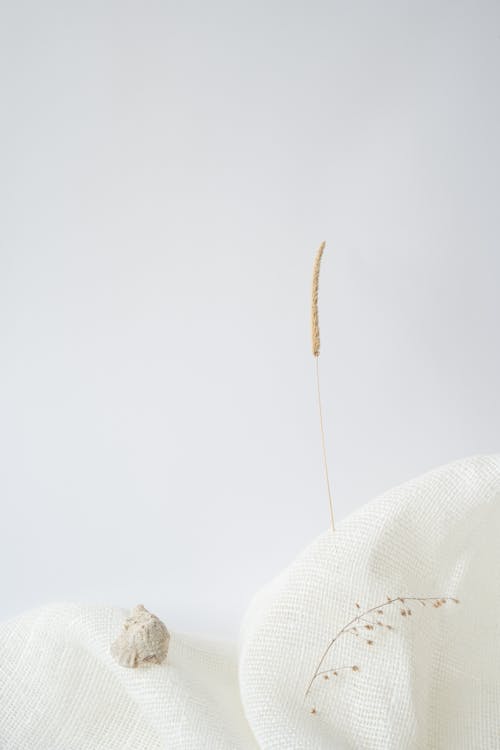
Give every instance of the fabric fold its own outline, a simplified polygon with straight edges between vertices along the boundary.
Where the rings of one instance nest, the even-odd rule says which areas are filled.
[[[127,669],[116,664],[109,651],[127,613],[120,608],[57,604],[42,608],[0,624],[0,747],[4,750],[327,750],[468,750],[500,750],[500,628],[500,456],[478,456],[458,461],[425,474],[380,496],[315,540],[251,602],[242,624],[239,654],[235,646],[172,633],[167,663],[142,669]]]

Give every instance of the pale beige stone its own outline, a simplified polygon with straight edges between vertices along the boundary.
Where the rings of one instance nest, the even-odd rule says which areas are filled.
[[[131,612],[130,616],[124,622],[122,631],[111,647],[111,652],[115,659],[121,666],[133,668],[147,666],[154,664],[161,664],[166,658],[168,651],[170,635],[166,627],[158,617],[151,613],[142,605],[137,605]]]

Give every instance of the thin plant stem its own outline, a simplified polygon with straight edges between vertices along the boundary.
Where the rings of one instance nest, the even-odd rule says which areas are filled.
[[[325,436],[323,422],[321,395],[320,387],[319,366],[319,355],[315,357],[316,367],[316,373],[317,391],[319,412],[321,436],[322,445],[323,461],[326,481],[329,503],[331,526],[332,531],[335,532],[335,526],[332,496],[328,468],[326,452]]]

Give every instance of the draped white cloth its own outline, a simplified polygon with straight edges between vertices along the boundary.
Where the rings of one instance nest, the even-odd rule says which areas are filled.
[[[167,663],[144,669],[126,669],[113,662],[109,649],[128,611],[115,608],[54,604],[0,624],[0,749],[5,750],[252,750],[337,750],[500,750],[500,455],[460,460],[387,492],[342,522],[333,536],[330,530],[317,539],[251,603],[242,627],[239,649],[173,633]],[[352,619],[358,618],[339,636],[318,669],[321,657],[332,638]],[[306,697],[306,689],[316,671],[325,672],[315,679]]]

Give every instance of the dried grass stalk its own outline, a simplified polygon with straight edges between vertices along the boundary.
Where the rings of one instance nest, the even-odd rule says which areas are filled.
[[[312,345],[312,351],[315,358],[318,402],[323,456],[324,468],[328,494],[332,532],[335,527],[332,497],[327,462],[321,399],[319,369],[320,339],[318,307],[318,298],[320,266],[323,253],[326,244],[324,240],[318,249],[315,257],[313,269],[312,286],[311,321]]]
[[[321,260],[326,243],[323,240],[316,254],[313,267],[312,288],[311,322],[312,346],[313,356],[318,357],[320,352],[320,333],[319,326],[318,303],[319,279]]]

